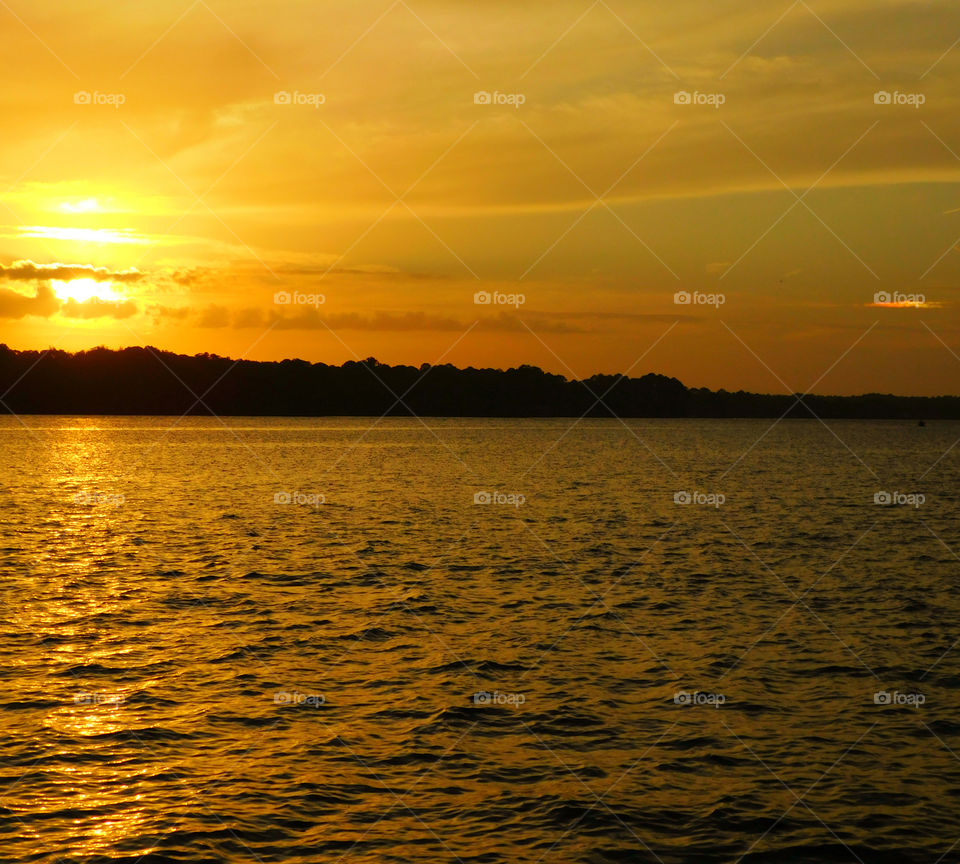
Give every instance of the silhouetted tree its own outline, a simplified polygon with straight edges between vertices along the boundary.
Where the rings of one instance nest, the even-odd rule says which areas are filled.
[[[275,362],[236,361],[208,353],[185,356],[148,347],[115,351],[100,347],[78,353],[17,351],[0,344],[0,392],[8,410],[21,414],[196,414],[285,416],[382,415],[544,417],[706,417],[960,419],[960,396],[908,397],[874,394],[853,397],[777,395],[689,389],[676,379],[652,373],[635,379],[617,375],[597,375],[575,382],[526,364],[508,370],[459,368],[452,365],[388,366],[371,357],[337,366],[292,359]]]

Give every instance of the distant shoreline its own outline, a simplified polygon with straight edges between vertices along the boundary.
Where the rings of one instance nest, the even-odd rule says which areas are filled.
[[[0,344],[0,408],[16,415],[59,416],[107,416],[354,417],[413,416],[437,418],[512,419],[628,418],[697,419],[843,419],[927,421],[960,419],[960,396],[900,396],[885,394],[850,396],[760,394],[687,387],[678,380],[657,373],[631,379],[618,375],[595,375],[579,382],[526,365],[506,370],[465,368],[445,365],[390,366],[369,358],[336,366],[299,360],[273,362],[233,360],[215,355],[180,355],[152,348],[98,349],[72,354],[61,351],[16,351]]]
[[[824,419],[869,423],[907,424],[913,426],[920,424],[960,422],[960,417],[936,418],[932,421],[920,418],[844,417],[818,418],[813,416],[776,418],[768,416],[656,416],[606,417],[600,416],[578,417],[574,415],[434,415],[393,414],[385,415],[361,414],[335,414],[286,415],[210,413],[194,412],[186,414],[165,413],[54,413],[4,412],[0,409],[0,420],[11,417],[28,418],[63,418],[68,419],[101,418],[105,419],[166,418],[253,420],[354,420],[358,421],[399,420],[431,420],[524,421],[564,421],[568,420],[597,421],[607,421],[616,429],[620,421],[686,421],[713,420],[733,422],[751,420],[759,421],[781,419],[781,422],[811,422],[815,424]]]

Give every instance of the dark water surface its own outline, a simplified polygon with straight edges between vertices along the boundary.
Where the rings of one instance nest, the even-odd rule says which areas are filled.
[[[384,420],[202,419],[116,418],[26,418],[1,422],[0,860],[21,862],[693,862],[960,862],[960,445],[960,424],[782,421],[619,421]]]

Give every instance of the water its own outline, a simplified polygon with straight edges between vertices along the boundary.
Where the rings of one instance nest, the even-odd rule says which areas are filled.
[[[25,418],[0,422],[2,455],[0,860],[41,862],[735,862],[956,862],[960,779],[958,463],[960,424],[837,423],[746,421],[612,421],[383,420],[201,419],[122,418]],[[873,502],[880,492],[926,496],[887,506]]]

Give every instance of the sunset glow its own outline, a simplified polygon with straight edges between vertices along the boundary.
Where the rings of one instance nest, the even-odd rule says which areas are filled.
[[[88,199],[72,202],[65,202],[59,206],[64,212],[73,213],[88,213],[98,211],[98,204],[96,198],[88,198]]]
[[[0,0],[0,567],[2,571],[0,864],[626,864],[960,864],[960,702],[960,3],[955,0],[137,0]]]
[[[24,226],[19,229],[21,237],[29,239],[57,240],[93,244],[143,244],[149,242],[145,239],[133,236],[133,229],[122,229],[118,230],[72,227],[36,226]]]
[[[95,298],[100,301],[111,302],[116,302],[122,299],[109,283],[99,282],[93,279],[81,278],[69,281],[51,280],[51,284],[57,297],[65,301],[71,299],[81,303],[87,302]]]
[[[944,393],[955,389],[950,347],[960,342],[957,189],[960,168],[959,9],[929,0],[895,0],[876,9],[857,0],[821,0],[772,8],[728,0],[713,4],[521,3],[501,21],[501,9],[428,0],[420,5],[331,2],[320,13],[304,0],[175,11],[158,0],[110,10],[85,0],[42,15],[22,8],[0,32],[0,45],[17,82],[5,91],[7,127],[0,145],[0,266],[19,261],[144,274],[125,283],[123,318],[67,319],[42,297],[43,281],[0,282],[0,340],[14,347],[152,344],[183,353],[206,351],[265,360],[292,357],[335,363],[372,355],[388,363],[446,362],[502,369],[528,362],[567,376],[647,370],[675,376],[689,385],[792,393],[816,382],[824,392]],[[104,298],[100,289],[56,287],[57,299]],[[274,303],[277,294],[324,298],[323,306]],[[875,294],[898,292],[924,302],[874,301]],[[475,303],[474,296],[523,297],[523,303]]]

